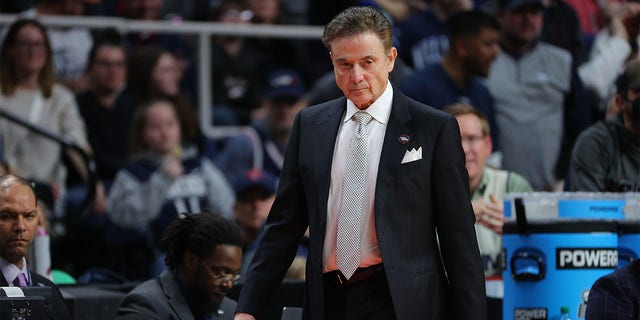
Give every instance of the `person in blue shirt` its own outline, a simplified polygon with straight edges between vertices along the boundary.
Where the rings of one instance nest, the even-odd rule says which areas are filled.
[[[429,9],[418,12],[408,17],[402,24],[398,33],[399,45],[399,54],[402,60],[416,69],[422,68],[428,64],[438,61],[447,50],[449,46],[447,31],[448,27],[446,22],[449,17],[456,13],[473,9],[473,4],[471,0],[434,0],[429,2]]]
[[[262,107],[256,112],[264,115],[258,115],[252,123],[251,128],[243,134],[233,137],[225,141],[223,149],[216,159],[216,164],[222,171],[232,185],[237,184],[243,177],[247,171],[253,168],[265,171],[277,177],[281,174],[285,151],[296,113],[303,108],[307,106],[306,91],[301,74],[291,69],[279,69],[267,75],[266,88],[262,101]]]
[[[466,11],[453,15],[448,22],[450,48],[440,61],[429,64],[422,69],[418,69],[404,79],[400,85],[400,89],[409,97],[436,108],[441,109],[451,104],[460,103],[471,105],[487,116],[492,132],[494,150],[500,149],[497,137],[498,128],[495,122],[494,113],[494,100],[481,79],[488,76],[491,64],[499,52],[500,28],[498,22],[491,16],[479,11]]]

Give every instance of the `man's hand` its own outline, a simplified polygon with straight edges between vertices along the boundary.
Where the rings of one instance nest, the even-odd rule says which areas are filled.
[[[474,213],[476,217],[476,222],[486,227],[496,233],[502,236],[502,229],[505,220],[503,212],[503,203],[499,201],[491,194],[488,202],[481,198],[472,202]]]
[[[234,319],[235,320],[256,320],[252,315],[245,313],[236,313]]]

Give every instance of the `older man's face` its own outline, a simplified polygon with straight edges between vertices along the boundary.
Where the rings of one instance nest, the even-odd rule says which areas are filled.
[[[11,263],[21,263],[23,257],[27,256],[29,248],[33,241],[38,224],[36,199],[30,187],[18,184],[13,184],[6,188],[0,188],[0,256]]]
[[[380,38],[375,33],[367,32],[350,37],[337,39],[331,42],[331,56],[337,85],[342,91],[346,98],[352,101],[359,109],[364,110],[380,97],[386,88],[389,74],[393,69],[397,52],[395,48],[386,50]]]
[[[461,139],[466,161],[466,166],[470,181],[474,181],[482,176],[483,170],[487,160],[491,153],[492,149],[491,137],[483,133],[481,120],[476,115],[472,114],[465,114],[456,116],[461,132]]]

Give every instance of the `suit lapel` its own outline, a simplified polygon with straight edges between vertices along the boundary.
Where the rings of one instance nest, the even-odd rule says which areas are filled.
[[[178,285],[173,274],[169,270],[164,270],[160,277],[160,281],[162,285],[164,292],[171,307],[174,311],[178,318],[182,320],[194,320],[192,313],[188,306],[183,294]]]
[[[399,137],[407,135],[411,141],[413,137],[414,130],[408,126],[411,117],[408,106],[408,102],[405,96],[398,90],[394,88],[394,92],[391,112],[384,139],[376,184],[374,210],[377,231],[381,232],[384,225],[376,223],[380,220],[380,214],[389,195],[394,184],[394,175],[399,169],[404,155],[407,149],[412,143],[403,144],[399,142]]]
[[[320,230],[324,230],[326,225],[327,204],[329,193],[331,177],[331,167],[338,131],[344,110],[346,109],[346,99],[342,98],[337,100],[334,104],[329,107],[325,113],[320,115],[315,122],[312,129],[312,137],[314,137],[314,170],[317,183],[318,196],[317,201],[321,224]]]

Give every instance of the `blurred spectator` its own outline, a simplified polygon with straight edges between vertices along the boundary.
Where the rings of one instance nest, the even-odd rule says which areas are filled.
[[[85,89],[86,81],[83,77],[86,66],[88,54],[92,44],[93,40],[89,29],[80,27],[69,27],[63,28],[49,27],[48,34],[52,48],[56,76],[59,81],[73,91],[78,92]],[[80,16],[84,15],[85,3],[94,3],[100,1],[90,0],[41,0],[32,8],[20,14],[28,18],[36,18],[41,15],[57,15]]]
[[[402,25],[398,37],[400,45],[398,49],[400,57],[409,65],[417,69],[422,68],[429,64],[439,61],[444,53],[448,50],[447,28],[446,21],[451,15],[461,11],[471,10],[474,3],[470,0],[432,0],[427,10],[422,11],[412,14]]]
[[[169,20],[176,21],[189,20],[204,21],[208,18],[207,14],[211,3],[220,0],[192,0],[188,1],[178,0],[164,0],[164,5],[163,10],[164,14]]]
[[[276,191],[277,177],[267,172],[256,169],[250,169],[237,181],[234,187],[236,194],[236,202],[234,206],[234,211],[236,222],[240,227],[243,235],[243,256],[240,274],[245,274],[261,238],[263,233],[263,228],[274,200]],[[296,255],[285,277],[291,279],[305,279],[305,270],[306,258],[308,250],[308,237],[304,237],[298,248]]]
[[[120,5],[121,15],[128,19],[147,20],[158,20],[162,19],[162,13],[164,2],[163,0],[128,0],[126,1],[120,1]]]
[[[426,1],[420,0],[360,0],[359,3],[363,6],[370,6],[378,8],[384,10],[384,12],[388,13],[396,24],[401,24],[412,14],[418,11],[422,11],[428,8]]]
[[[544,19],[541,40],[553,45],[564,49],[570,52],[574,65],[578,66],[586,60],[586,48],[584,43],[579,19],[575,10],[563,0],[543,0],[544,7]]]
[[[469,185],[472,196],[471,200],[476,218],[475,230],[484,268],[485,276],[490,281],[496,281],[495,276],[502,276],[501,256],[503,248],[502,243],[502,229],[505,220],[503,202],[504,194],[511,192],[529,192],[533,190],[529,183],[521,176],[516,173],[492,168],[487,165],[487,161],[492,151],[492,143],[489,124],[486,117],[480,111],[469,105],[461,104],[446,106],[445,111],[456,117],[460,128],[461,139],[466,161],[466,167],[469,177]],[[489,313],[487,319],[502,319],[502,305],[503,291],[495,290],[495,286],[487,285],[488,309]],[[501,287],[503,282],[497,280]]]
[[[640,62],[636,61],[628,66],[617,82],[617,93],[615,97],[615,102],[619,108],[620,112],[616,118],[600,121],[583,132],[579,137],[573,151],[569,177],[570,181],[569,188],[573,191],[612,192],[640,192]]]
[[[245,274],[250,261],[257,246],[262,229],[267,218],[275,197],[277,177],[267,172],[256,169],[250,169],[241,176],[234,185],[234,190],[236,194],[236,202],[233,208],[236,222],[240,227],[243,238],[243,259],[242,263],[241,274]]]
[[[68,224],[65,236],[55,242],[56,259],[63,262],[64,270],[78,276],[91,268],[102,267],[110,267],[110,256],[106,244],[110,242],[108,228],[110,227],[106,213],[106,193],[118,170],[123,167],[127,159],[130,125],[134,107],[132,99],[123,91],[126,74],[126,56],[120,36],[115,30],[111,29],[95,42],[89,54],[87,71],[88,89],[76,96],[80,112],[86,124],[89,141],[94,152],[94,158],[98,179],[93,206],[71,224]],[[68,210],[77,210],[86,195],[86,187],[70,185],[65,203]],[[81,256],[77,255],[78,250],[85,253]]]
[[[613,84],[616,78],[622,72],[624,65],[630,60],[638,60],[637,52],[633,53],[634,47],[637,47],[639,27],[636,23],[635,30],[631,22],[640,20],[640,3],[627,2],[618,4],[609,1],[605,6],[606,24],[596,35],[587,62],[579,67],[578,72],[586,87],[592,92],[597,104],[595,109],[598,111],[597,116],[601,118],[609,99],[613,94]]]
[[[133,32],[127,34],[126,41],[129,51],[134,51],[143,46],[158,46],[171,53],[178,63],[177,65],[179,70],[182,75],[180,85],[186,97],[188,97],[190,103],[192,103],[197,95],[195,65],[195,55],[193,51],[193,45],[188,42],[188,38],[180,34],[149,32]],[[128,19],[155,21],[161,21],[168,17],[163,17],[163,10],[164,0],[127,0],[120,2],[121,15]],[[174,23],[180,23],[180,19],[175,17]]]
[[[102,181],[108,184],[114,179],[117,172],[124,164],[127,158],[130,122],[135,106],[132,99],[124,89],[127,72],[127,62],[125,50],[119,34],[115,30],[111,30],[95,43],[89,54],[87,71],[88,89],[76,96],[82,117],[86,123],[89,141],[94,152],[98,176]]]
[[[404,79],[399,87],[406,95],[423,103],[439,109],[458,102],[471,105],[486,115],[493,130],[492,137],[497,150],[497,127],[495,123],[493,98],[481,79],[488,76],[492,61],[496,58],[499,51],[500,29],[498,22],[491,16],[479,11],[466,11],[452,15],[448,21],[448,36],[449,48],[440,61],[428,64],[424,68],[418,69]]]
[[[175,57],[166,49],[156,46],[143,46],[131,52],[128,57],[127,92],[134,100],[135,106],[157,98],[169,99],[176,105],[182,130],[182,138],[198,147],[200,152],[208,157],[212,158],[215,153],[215,148],[211,141],[201,134],[196,116],[196,110],[189,102],[188,98],[181,92],[179,85],[182,73]]]
[[[228,218],[233,218],[232,208],[235,198],[231,187],[224,176],[212,162],[198,153],[197,148],[182,139],[182,130],[175,105],[167,100],[154,100],[137,108],[133,119],[131,131],[131,161],[117,175],[111,187],[108,197],[108,212],[112,222],[130,233],[139,233],[140,237],[132,242],[150,238],[152,247],[158,249],[159,237],[170,222],[189,212],[200,212],[203,208],[207,208]],[[149,270],[144,266],[129,266],[136,269]],[[156,274],[158,270],[150,270],[151,274]]]
[[[588,36],[592,36],[596,34],[602,27],[604,23],[602,14],[601,7],[602,0],[562,0],[574,8],[578,16],[583,34]]]
[[[288,38],[251,37],[246,40],[268,57],[267,65],[263,68],[264,73],[260,75],[261,79],[269,73],[279,69],[285,68],[294,69],[300,72],[306,82],[310,82],[323,75],[331,69],[330,61],[324,56],[319,58],[318,53],[326,53],[325,49],[321,47],[321,42],[318,40],[288,39]],[[249,9],[253,14],[252,23],[259,25],[281,25],[286,23],[282,18],[280,0],[248,0]]]
[[[216,36],[212,42],[212,74],[213,109],[214,125],[226,125],[249,124],[251,111],[258,107],[262,85],[260,80],[264,77],[266,65],[270,62],[267,54],[261,51],[255,44],[244,37],[232,36]],[[244,0],[222,0],[219,6],[212,14],[212,19],[217,22],[250,25],[253,15]]]
[[[496,121],[499,128],[500,148],[503,154],[502,165],[503,169],[516,172],[524,176],[531,184],[535,190],[550,190],[560,188],[568,166],[571,148],[578,134],[590,124],[590,110],[585,102],[582,84],[572,63],[571,55],[565,50],[539,41],[543,23],[543,9],[542,0],[501,0],[498,19],[502,27],[502,50],[492,65],[487,82],[488,87],[495,100]]]
[[[249,8],[253,13],[253,22],[259,24],[276,24],[281,22],[280,11],[280,0],[248,0]]]
[[[36,0],[24,0],[20,1],[3,1],[3,2],[0,6],[0,13],[6,13],[13,14],[21,12],[26,10],[33,6],[36,2]]]
[[[13,23],[8,30],[0,51],[0,104],[3,109],[31,123],[66,137],[80,146],[89,149],[84,124],[80,116],[73,94],[66,88],[56,83],[53,67],[53,52],[45,29],[37,20],[21,19]],[[62,161],[62,151],[59,144],[27,130],[2,118],[0,122],[0,134],[3,140],[3,154],[10,171],[32,180],[39,182],[38,187],[48,191],[51,196],[45,203],[50,206],[63,195],[67,171]]]
[[[306,90],[301,77],[297,72],[287,69],[281,69],[270,74],[267,80],[265,96],[262,101],[262,107],[265,113],[264,118],[255,120],[251,126],[257,134],[257,141],[248,135],[241,135],[231,138],[225,142],[225,146],[216,161],[231,183],[235,184],[244,175],[246,171],[252,168],[263,170],[275,176],[279,176],[281,172],[286,148],[290,132],[297,112],[306,106],[307,102],[304,97]]]
[[[310,0],[280,0],[280,7],[282,22],[289,25],[309,25],[309,18]]]

